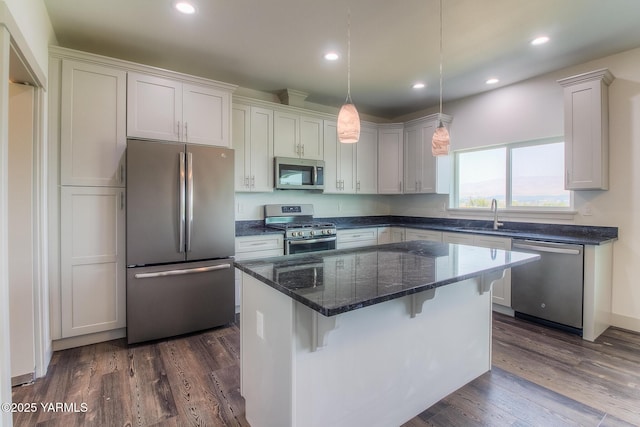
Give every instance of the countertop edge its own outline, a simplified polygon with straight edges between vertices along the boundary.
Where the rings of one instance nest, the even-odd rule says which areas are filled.
[[[537,233],[529,230],[503,229],[493,230],[487,225],[488,221],[470,220],[461,220],[408,217],[373,216],[375,217],[363,217],[321,218],[335,223],[338,230],[385,227],[400,227],[421,230],[427,230],[473,234],[520,239],[526,239],[574,244],[593,245],[597,246],[612,243],[618,240],[617,227],[602,227],[558,224],[505,223],[505,227],[525,227],[529,225],[539,229]],[[236,221],[236,237],[256,236],[272,234],[284,234],[281,230],[265,228],[262,220],[250,220],[248,221]],[[540,229],[546,228],[553,229],[575,229],[575,234],[544,232]],[[575,235],[581,231],[587,230],[601,233],[595,236]]]

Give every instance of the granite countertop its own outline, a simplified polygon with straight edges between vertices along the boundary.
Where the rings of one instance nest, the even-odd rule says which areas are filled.
[[[540,255],[463,245],[421,241],[412,241],[359,248],[316,252],[233,263],[237,268],[297,301],[326,316],[332,316],[460,281],[487,273],[538,260]]]
[[[396,216],[365,216],[363,217],[338,217],[318,218],[318,220],[336,223],[337,229],[347,229],[389,226],[467,233],[492,235],[496,236],[554,242],[593,245],[601,245],[618,239],[618,227],[585,226],[573,225],[514,222],[506,222],[497,230],[492,229],[493,221],[440,218],[431,218]],[[262,219],[252,221],[236,221],[236,236],[246,236],[273,233],[283,233],[279,230],[264,228]]]

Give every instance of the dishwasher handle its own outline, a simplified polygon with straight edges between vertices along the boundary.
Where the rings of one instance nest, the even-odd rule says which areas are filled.
[[[538,245],[534,243],[512,243],[512,249],[522,249],[536,251],[540,252],[553,253],[574,255],[578,255],[582,252],[578,249],[574,249],[563,247],[546,246]]]

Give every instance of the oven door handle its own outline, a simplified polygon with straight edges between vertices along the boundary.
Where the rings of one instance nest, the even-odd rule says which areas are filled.
[[[291,245],[307,244],[325,242],[334,241],[338,238],[334,237],[329,237],[327,238],[312,239],[302,240],[290,240],[287,242]]]

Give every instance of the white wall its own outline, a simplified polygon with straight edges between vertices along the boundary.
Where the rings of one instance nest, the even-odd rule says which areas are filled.
[[[0,402],[7,403],[11,401],[9,326],[8,258],[7,229],[8,219],[8,115],[9,53],[9,38],[14,39],[16,50],[29,69],[43,86],[46,85],[46,75],[48,67],[48,44],[55,42],[55,36],[43,2],[39,0],[0,0],[0,163],[0,256]],[[46,127],[46,96],[40,96],[39,101],[43,106],[38,121],[38,129],[39,153],[46,155],[46,143],[44,131]],[[0,424],[4,426],[12,425],[11,413],[4,411],[0,415]],[[46,302],[46,289],[42,298]],[[40,176],[46,176],[46,170]],[[43,261],[46,265],[46,254]],[[48,327],[47,321],[43,326]]]
[[[606,67],[616,76],[609,89],[610,166],[610,189],[606,191],[574,191],[574,205],[578,213],[567,219],[533,217],[517,219],[526,221],[557,223],[561,222],[585,225],[618,226],[620,239],[614,244],[613,300],[614,325],[640,332],[640,286],[636,285],[640,273],[640,175],[640,48],[629,51],[552,73],[445,105],[443,110],[454,117],[452,128],[452,150],[536,139],[563,135],[563,90],[556,80]],[[448,201],[448,196],[418,195],[397,197],[388,203],[392,215],[413,215],[430,217],[451,216],[451,212],[441,213],[441,206]],[[583,215],[587,203],[593,214],[589,216]]]
[[[48,46],[51,44],[56,44],[56,40],[48,13],[42,0],[0,0],[6,4],[34,58],[41,70],[46,74],[48,69]]]
[[[376,195],[354,195],[320,194],[307,191],[289,190],[280,190],[269,193],[236,193],[236,220],[255,220],[264,219],[263,206],[267,204],[306,203],[314,205],[314,217],[362,216],[375,215],[389,215],[389,208],[384,199]]]
[[[11,343],[11,378],[26,376],[35,372],[34,292],[33,257],[34,252],[33,241],[33,158],[33,133],[34,87],[11,83],[10,88],[9,113],[9,181],[8,198],[10,207],[8,220],[9,226],[9,284]]]

